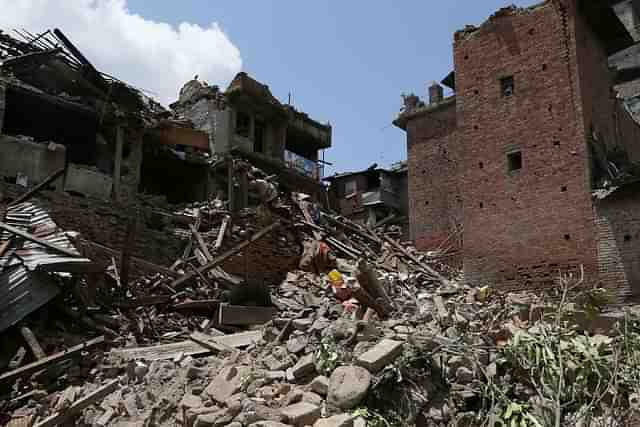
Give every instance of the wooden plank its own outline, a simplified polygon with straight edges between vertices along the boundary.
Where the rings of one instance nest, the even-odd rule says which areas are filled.
[[[31,329],[26,326],[20,326],[20,332],[35,358],[39,360],[46,358],[46,354],[40,345],[37,339],[31,330]]]
[[[132,252],[135,240],[135,234],[136,232],[138,215],[137,214],[130,218],[127,225],[125,241],[122,252],[120,272],[120,282],[122,286],[128,286],[129,282],[129,274],[131,263]]]
[[[231,257],[242,251],[246,247],[263,237],[275,229],[280,225],[280,221],[277,221],[272,224],[264,228],[253,235],[247,240],[238,244],[232,248],[215,258],[210,262],[197,269],[201,274],[212,269]],[[179,289],[185,285],[190,280],[199,274],[191,272],[177,279],[169,285],[174,289]]]
[[[111,354],[127,360],[145,359],[150,361],[157,360],[169,360],[181,355],[188,356],[193,356],[206,354],[211,352],[211,349],[203,346],[191,340],[188,340],[180,342],[156,346],[125,349],[112,350]],[[216,337],[211,336],[209,340],[213,340],[217,343],[232,348],[239,348],[248,346],[261,339],[262,335],[262,331],[250,331]]]
[[[228,351],[233,352],[236,350],[232,347],[221,344],[214,339],[217,337],[198,332],[193,332],[189,338],[200,345],[213,351],[220,352]]]
[[[344,244],[336,239],[332,237],[327,237],[323,240],[331,246],[339,250],[352,259],[355,260],[359,258],[359,253],[354,249]]]
[[[81,352],[103,344],[105,341],[104,335],[100,337],[90,340],[61,352],[24,366],[0,375],[0,384],[8,381],[31,374],[44,368],[50,365],[66,359]]]
[[[0,256],[1,258],[9,247],[13,239],[13,236],[9,236],[9,238],[5,242],[0,245]]]
[[[42,182],[29,191],[18,198],[14,201],[9,204],[9,207],[15,206],[27,201],[62,175],[63,175],[66,169],[62,168],[63,169],[58,170],[48,177]]]
[[[188,224],[191,232],[193,236],[196,240],[200,249],[206,258],[209,262],[213,260],[213,258],[206,245],[202,236],[192,224]]]
[[[225,325],[252,325],[268,323],[277,313],[278,309],[271,307],[243,306],[221,304],[218,315],[218,323]]]
[[[229,347],[235,348],[239,348],[248,346],[258,341],[262,338],[262,331],[259,330],[257,331],[240,332],[234,334],[226,335],[222,336],[212,337],[212,339],[219,343]]]
[[[143,306],[148,306],[168,303],[172,300],[172,296],[160,295],[158,296],[150,296],[137,298],[122,302],[116,305],[123,308],[135,308]]]
[[[220,227],[216,241],[213,249],[215,251],[219,250],[222,245],[227,228],[229,224],[231,218],[229,215],[225,215],[225,216]]]
[[[334,218],[330,215],[322,213],[322,217],[323,217],[333,224],[344,228],[357,234],[362,237],[367,239],[374,243],[378,244],[382,243],[378,236],[366,232],[359,229],[355,226],[350,224],[341,222]]]
[[[132,262],[141,266],[149,270],[175,278],[180,277],[181,274],[168,268],[164,267],[136,257],[131,257]],[[106,252],[112,256],[118,257],[118,258],[122,257],[122,253],[119,251],[110,248],[95,242],[89,241],[84,241],[89,245]]]
[[[0,222],[0,228],[5,230],[15,235],[23,238],[27,240],[40,245],[47,248],[73,258],[83,258],[80,254],[67,249],[56,245],[39,238],[29,233],[22,231],[3,222]]]
[[[421,270],[437,279],[444,284],[448,283],[447,279],[439,273],[419,260],[394,240],[387,236],[383,236],[384,240],[402,253],[406,257],[415,263]]]
[[[83,410],[92,405],[98,403],[118,388],[120,382],[120,378],[108,382],[108,383],[82,398],[78,400],[65,410],[54,414],[35,424],[34,427],[51,427],[63,424],[69,422],[74,417],[80,414]]]
[[[171,307],[175,310],[202,309],[212,309],[218,307],[220,303],[220,300],[214,299],[208,299],[204,300],[188,301],[176,304]]]

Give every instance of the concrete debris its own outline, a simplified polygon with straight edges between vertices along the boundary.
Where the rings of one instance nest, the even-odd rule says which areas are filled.
[[[394,361],[402,352],[403,342],[396,341],[385,339],[378,343],[371,349],[357,358],[357,364],[365,368],[374,373],[377,372]]]
[[[7,87],[30,98],[46,99],[92,117],[98,104],[104,135],[81,133],[83,144],[58,145],[19,136],[8,142],[37,153],[45,149],[57,162],[33,173],[0,180],[0,425],[132,427],[263,427],[304,426],[327,427],[482,425],[496,419],[510,425],[590,425],[630,413],[640,407],[637,355],[640,351],[640,311],[635,307],[602,315],[606,291],[588,288],[577,277],[559,277],[561,300],[538,294],[498,292],[488,283],[477,289],[464,285],[458,270],[398,240],[399,227],[375,220],[367,226],[326,210],[324,186],[299,155],[287,152],[287,166],[253,152],[220,152],[209,146],[229,142],[234,135],[207,135],[209,106],[220,123],[231,122],[229,114],[237,115],[241,143],[251,142],[249,132],[259,126],[265,144],[295,125],[314,134],[305,143],[330,147],[330,126],[322,125],[274,99],[268,88],[241,72],[226,93],[196,80],[187,83],[172,111],[166,111],[127,86],[99,72],[61,32],[45,33],[42,40],[19,41],[0,31],[0,71],[10,70],[12,78],[0,72],[0,98]],[[257,96],[262,117],[278,117],[278,128],[234,110],[234,102],[250,103]],[[99,165],[66,169],[67,159],[97,156]],[[146,168],[157,170],[154,176],[141,177],[140,161],[145,150],[157,152]],[[88,140],[98,142],[87,152],[74,152]],[[51,73],[52,84],[32,92]],[[188,182],[193,174],[205,177],[205,182]],[[90,193],[109,194],[108,202]],[[301,163],[307,172],[295,179]]]
[[[330,378],[328,394],[328,399],[330,403],[342,409],[352,409],[362,402],[366,395],[371,384],[371,375],[366,369],[355,366],[343,366],[334,370]]]

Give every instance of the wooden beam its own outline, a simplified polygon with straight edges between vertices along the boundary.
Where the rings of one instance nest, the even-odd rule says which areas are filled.
[[[277,314],[278,310],[272,307],[244,306],[221,304],[218,315],[218,323],[225,325],[250,325],[263,324],[273,319],[273,317]]]
[[[13,236],[9,236],[9,238],[5,242],[0,245],[0,257],[2,257],[10,245],[13,239]]]
[[[118,202],[120,195],[121,169],[123,152],[124,138],[123,134],[124,132],[122,125],[118,125],[116,128],[116,145],[114,161],[113,182],[113,199]]]
[[[119,378],[109,382],[105,385],[99,388],[82,398],[78,400],[65,410],[56,413],[43,420],[36,423],[33,427],[51,427],[59,425],[68,425],[67,423],[74,417],[80,414],[83,410],[92,405],[98,403],[118,388],[120,382]]]
[[[230,221],[230,217],[229,215],[225,215],[225,216],[220,227],[216,241],[214,247],[214,251],[215,251],[219,250],[222,245],[227,228]]]
[[[152,271],[166,275],[170,277],[176,278],[181,276],[181,274],[168,268],[158,265],[142,259],[131,256],[131,260],[132,262]],[[108,253],[112,256],[120,258],[123,254],[121,252],[100,244],[92,241],[82,240],[89,245],[93,247]]]
[[[23,238],[27,240],[45,247],[52,250],[71,257],[75,258],[79,258],[83,257],[80,254],[67,249],[48,242],[33,235],[29,233],[22,231],[3,222],[0,222],[0,228],[5,230],[15,235]]]
[[[50,365],[66,359],[81,352],[103,344],[105,341],[104,335],[94,339],[93,339],[48,357],[0,375],[0,384],[21,377],[28,375],[43,369]]]
[[[212,269],[231,257],[242,251],[246,247],[263,237],[275,229],[280,226],[280,221],[277,221],[272,224],[255,233],[247,240],[238,244],[198,269],[201,274]],[[187,273],[170,284],[171,288],[175,289],[179,289],[185,285],[190,280],[199,274],[193,272],[191,273]]]
[[[205,242],[201,235],[193,224],[189,224],[189,227],[191,232],[202,252],[206,258],[209,262],[213,260],[213,258],[207,247]]]
[[[383,236],[384,240],[402,253],[406,257],[415,263],[421,270],[437,279],[444,284],[448,283],[447,279],[439,273],[424,263],[419,260],[394,240],[387,236]]]
[[[148,296],[129,300],[116,304],[118,307],[127,308],[135,308],[143,306],[148,306],[162,304],[166,304],[172,301],[172,296],[158,295],[160,296]]]
[[[362,237],[367,239],[374,243],[378,244],[382,243],[379,237],[359,229],[353,225],[341,222],[334,218],[330,215],[322,213],[322,217],[323,217],[335,225],[342,227],[355,233]]]
[[[202,345],[191,340],[188,340],[179,342],[148,347],[129,348],[112,350],[112,355],[128,360],[144,359],[149,361],[160,360],[168,360],[180,355],[189,356],[193,356],[207,354],[211,352],[211,348]],[[208,341],[228,347],[235,348],[239,348],[248,346],[258,341],[262,338],[262,331],[249,331],[229,335],[219,336],[209,336]]]
[[[137,225],[137,220],[138,216],[137,213],[133,217],[129,218],[126,231],[126,235],[122,253],[120,272],[120,281],[122,286],[128,286],[129,282],[129,275],[131,263],[132,252],[135,241],[135,236]]]
[[[21,196],[17,199],[9,204],[9,207],[15,206],[20,204],[28,200],[50,184],[62,175],[63,175],[66,169],[62,168],[63,169],[58,170],[48,177],[42,182],[26,193]]]
[[[175,310],[203,309],[213,309],[219,306],[221,300],[213,299],[207,299],[203,300],[188,301],[184,302],[175,304],[171,307]]]
[[[35,358],[39,360],[46,358],[46,354],[40,345],[37,339],[31,330],[31,329],[26,326],[20,326],[20,332],[26,343],[30,349]]]

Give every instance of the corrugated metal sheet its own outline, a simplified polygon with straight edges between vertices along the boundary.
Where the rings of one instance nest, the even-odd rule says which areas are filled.
[[[0,259],[0,332],[13,325],[57,295],[59,290],[47,272],[56,272],[73,271],[92,264],[91,260],[82,257],[72,258],[32,242],[27,241],[3,231],[0,235],[0,246],[12,237],[11,244]],[[8,208],[4,222],[55,245],[79,254],[65,233],[53,221],[45,210],[27,202],[16,206]]]

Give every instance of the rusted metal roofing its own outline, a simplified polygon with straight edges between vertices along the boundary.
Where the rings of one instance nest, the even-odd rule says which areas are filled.
[[[58,227],[45,210],[31,203],[24,203],[7,209],[5,220],[7,224],[20,229],[50,243],[79,254],[76,258],[61,254],[32,242],[26,241],[5,231],[0,234],[0,246],[11,238],[11,243],[0,258],[0,332],[13,325],[57,295],[59,289],[47,272],[83,271],[93,264],[89,259],[81,257],[65,232]]]

